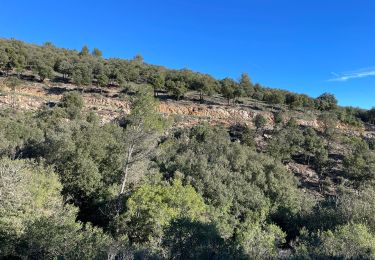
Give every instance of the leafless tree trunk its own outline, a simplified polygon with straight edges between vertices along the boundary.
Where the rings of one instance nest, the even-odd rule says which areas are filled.
[[[131,162],[134,148],[134,144],[131,144],[128,149],[127,153],[127,157],[125,162],[124,173],[123,177],[122,182],[121,188],[120,195],[124,194],[129,171],[129,167]]]

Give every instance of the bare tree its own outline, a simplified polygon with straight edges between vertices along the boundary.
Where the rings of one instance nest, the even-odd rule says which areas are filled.
[[[130,115],[126,119],[124,132],[126,151],[124,163],[123,176],[121,182],[121,188],[118,196],[124,195],[128,183],[129,175],[133,171],[132,166],[136,163],[146,159],[152,154],[157,143],[158,137],[161,132],[164,128],[165,122],[158,112],[158,104],[148,90],[143,90],[138,93],[133,103]]]

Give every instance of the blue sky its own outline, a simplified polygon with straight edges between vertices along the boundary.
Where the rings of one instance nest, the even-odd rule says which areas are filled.
[[[349,105],[369,108],[375,105],[375,1],[371,0],[233,0],[191,0],[187,1],[173,0],[131,0],[81,1],[1,0],[0,37],[15,38],[34,43],[42,43],[50,41],[61,47],[80,49],[84,44],[101,49],[106,57],[130,58],[140,52],[148,63],[158,64],[173,68],[188,68],[213,75],[218,78],[229,76],[237,79],[242,72],[248,72],[254,81],[270,87],[280,88],[316,96],[324,92],[330,92],[336,95],[341,105]]]

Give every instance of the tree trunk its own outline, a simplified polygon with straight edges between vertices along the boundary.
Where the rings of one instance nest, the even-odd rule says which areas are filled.
[[[124,174],[121,187],[120,195],[123,194],[124,194],[129,171],[129,164],[132,157],[132,155],[134,147],[132,144],[128,149],[128,152],[125,164]]]

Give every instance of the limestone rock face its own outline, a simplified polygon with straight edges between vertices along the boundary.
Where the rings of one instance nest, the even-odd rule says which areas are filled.
[[[235,124],[243,124],[254,128],[253,119],[259,114],[266,118],[267,123],[264,129],[272,129],[274,126],[274,115],[266,109],[262,110],[251,109],[250,106],[218,104],[212,105],[199,103],[187,100],[175,101],[168,99],[160,101],[159,111],[167,117],[175,117],[175,126],[180,127],[190,126],[205,122],[214,125],[218,125],[229,126]],[[50,83],[47,85],[35,82],[22,84],[14,93],[0,82],[0,108],[8,108],[13,106],[17,109],[24,110],[35,110],[50,102],[58,102],[66,91],[78,90],[76,86],[70,84],[54,85]],[[121,115],[129,114],[131,109],[130,103],[125,99],[120,99],[120,90],[115,88],[105,90],[104,95],[96,94],[99,90],[94,88],[86,90],[83,94],[86,109],[96,111],[100,116],[103,123],[111,121]],[[339,122],[337,129],[356,135],[363,135],[369,137],[375,136],[375,129],[353,127]],[[301,111],[300,116],[295,116],[297,123],[302,126],[309,126],[318,130],[322,130],[322,125],[317,119],[316,115],[310,115],[306,118]],[[283,118],[287,121],[291,118]]]
[[[240,107],[230,106],[211,105],[193,104],[182,104],[180,103],[167,101],[160,103],[160,112],[169,115],[182,115],[196,117],[203,119],[214,124],[220,122],[225,125],[230,125],[238,123],[245,124],[251,127],[253,124],[252,120],[254,119],[257,114],[262,114],[266,118],[268,126],[272,126],[274,121],[273,113],[267,112],[256,112],[249,110],[244,109]]]

